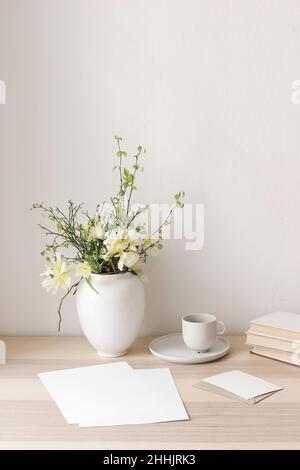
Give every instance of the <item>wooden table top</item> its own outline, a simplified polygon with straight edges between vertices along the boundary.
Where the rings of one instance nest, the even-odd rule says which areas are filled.
[[[245,344],[244,337],[228,337],[232,347],[230,352],[226,357],[211,363],[195,365],[174,364],[161,361],[148,352],[149,337],[139,338],[128,354],[122,358],[135,368],[160,367],[169,367],[171,371],[190,417],[189,421],[139,425],[108,427],[80,428],[75,425],[68,425],[37,376],[39,372],[90,365],[121,360],[99,358],[84,337],[4,337],[7,348],[7,365],[0,365],[0,449],[249,449],[300,449],[300,368],[250,354]],[[197,389],[192,385],[202,378],[233,369],[238,369],[258,376],[278,385],[283,386],[283,390],[255,405],[239,402],[208,392]]]

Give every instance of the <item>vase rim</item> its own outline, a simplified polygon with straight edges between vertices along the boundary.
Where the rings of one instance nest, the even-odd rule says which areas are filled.
[[[133,273],[129,271],[125,271],[127,272],[108,273],[91,273],[91,277],[95,279],[104,279],[104,278],[108,280],[111,279],[121,278],[126,277],[133,276]]]

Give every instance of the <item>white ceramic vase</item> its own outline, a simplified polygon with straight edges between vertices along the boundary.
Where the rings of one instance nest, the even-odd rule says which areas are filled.
[[[144,308],[145,304],[144,295],[144,288],[142,283],[137,276],[128,272],[127,273],[111,274],[91,274],[91,283],[98,292],[98,294],[92,290],[90,286],[84,281],[80,283],[76,295],[77,310],[81,326],[84,333],[90,343],[97,351],[100,356],[109,357],[115,357],[124,355],[135,340],[142,324],[144,316]]]

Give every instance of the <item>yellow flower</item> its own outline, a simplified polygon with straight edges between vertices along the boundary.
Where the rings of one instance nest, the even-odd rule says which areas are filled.
[[[117,240],[113,245],[109,247],[109,250],[110,254],[115,254],[122,253],[128,246],[128,242],[125,240]]]
[[[130,230],[120,228],[116,231],[112,232],[106,239],[104,242],[107,248],[108,252],[111,256],[115,255],[120,254],[125,251],[129,252],[133,251],[137,251],[138,247],[143,243],[143,241],[140,233],[134,229],[128,229]]]
[[[122,252],[119,259],[118,266],[118,268],[121,272],[123,269],[124,265],[129,268],[135,264],[136,264],[139,258],[139,254],[137,252],[133,251],[129,251],[127,252]]]
[[[88,278],[91,274],[91,268],[88,262],[86,261],[84,261],[77,266],[76,270],[77,274],[83,277],[84,278]]]
[[[121,233],[113,233],[109,235],[109,236],[104,242],[110,255],[114,255],[123,252],[128,246],[128,241],[126,238],[122,238],[120,237]]]
[[[60,254],[57,254],[55,258],[51,261],[52,265],[47,265],[45,271],[40,276],[47,276],[42,282],[42,286],[48,291],[52,290],[54,294],[60,286],[65,290],[69,288],[71,280],[69,274],[70,270],[69,270],[66,262],[65,262]]]

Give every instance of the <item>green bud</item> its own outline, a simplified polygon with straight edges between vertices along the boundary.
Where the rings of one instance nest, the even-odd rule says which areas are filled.
[[[117,157],[120,157],[118,158],[122,157],[126,157],[127,156],[127,152],[119,150],[117,153]]]

